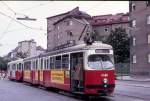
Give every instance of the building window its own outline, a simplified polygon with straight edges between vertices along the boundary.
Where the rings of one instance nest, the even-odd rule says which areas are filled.
[[[136,20],[132,20],[131,25],[131,27],[136,27]]]
[[[150,54],[148,54],[148,63],[150,63]]]
[[[108,32],[108,28],[104,28],[104,31],[107,32]]]
[[[57,37],[58,37],[58,40],[60,38],[59,33]]]
[[[150,44],[150,34],[148,34],[148,44]]]
[[[133,63],[136,63],[136,55],[133,55]]]
[[[136,44],[136,39],[137,38],[133,37],[133,46],[137,45]]]
[[[150,1],[147,0],[146,2],[146,6],[150,6]]]
[[[72,36],[73,36],[73,35],[72,31],[68,30],[66,31],[67,33],[67,35]]]
[[[67,21],[66,22],[68,26],[70,25],[73,25],[73,22],[71,20],[69,20]]]
[[[73,25],[73,22],[71,21],[69,21],[69,25]]]
[[[147,24],[150,24],[150,15],[148,15],[147,18]]]
[[[59,30],[59,26],[57,26],[58,31]]]
[[[134,11],[136,7],[134,2],[133,4],[132,2],[131,7],[131,11]]]

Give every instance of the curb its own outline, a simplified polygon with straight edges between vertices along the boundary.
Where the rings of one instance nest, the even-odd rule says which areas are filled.
[[[131,80],[127,79],[117,79],[115,80],[127,81],[131,81],[144,82],[150,82],[150,80],[137,80],[129,79]]]
[[[141,87],[146,88],[150,88],[150,86],[139,85],[131,84],[115,84],[117,85],[128,86]]]

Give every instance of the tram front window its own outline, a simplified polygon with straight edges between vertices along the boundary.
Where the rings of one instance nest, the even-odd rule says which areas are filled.
[[[90,55],[88,58],[88,68],[94,70],[102,70],[113,69],[114,67],[113,63],[110,56],[106,55],[102,55],[97,54],[93,55]]]

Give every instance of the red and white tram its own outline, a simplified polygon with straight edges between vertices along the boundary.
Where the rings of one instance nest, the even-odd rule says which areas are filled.
[[[115,86],[115,75],[113,57],[113,50],[111,46],[106,44],[96,42],[91,45],[81,44],[66,48],[46,53],[39,55],[39,56],[27,58],[23,60],[24,65],[23,74],[23,81],[44,86],[45,87],[51,87],[67,91],[74,93],[76,93],[88,95],[108,95],[113,94]],[[10,72],[14,70],[9,68]]]
[[[19,60],[13,61],[8,63],[8,77],[11,81],[12,80],[22,81],[23,75],[23,59],[21,59]]]

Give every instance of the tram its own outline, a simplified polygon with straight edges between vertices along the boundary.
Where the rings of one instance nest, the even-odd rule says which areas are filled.
[[[23,59],[18,59],[20,60],[13,61],[8,63],[8,78],[11,80],[22,81],[23,75]]]
[[[50,88],[55,88],[66,91],[76,94],[93,95],[109,95],[113,94],[115,86],[115,73],[114,68],[113,51],[112,47],[110,45],[99,42],[95,42],[91,45],[88,45],[84,43],[69,47],[41,54],[38,56],[26,58],[22,60],[24,65],[22,79],[25,82],[27,82],[32,84],[39,85]],[[11,68],[10,70],[9,68],[10,75],[11,75],[13,74],[11,72],[16,68]],[[14,62],[11,62],[7,65],[12,66]],[[9,79],[14,79],[12,75]]]

